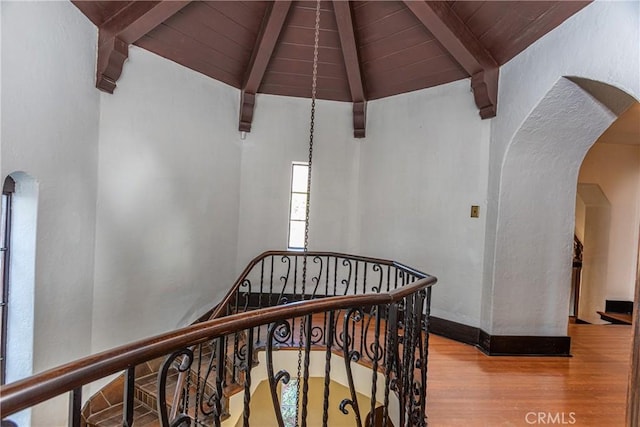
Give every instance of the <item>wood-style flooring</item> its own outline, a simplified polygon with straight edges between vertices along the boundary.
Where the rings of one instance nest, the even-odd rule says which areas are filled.
[[[428,407],[429,427],[478,427],[552,425],[607,427],[624,427],[627,384],[630,362],[632,328],[625,325],[603,325],[569,324],[569,333],[572,338],[572,357],[514,357],[486,356],[474,347],[434,335],[430,335],[428,370]],[[114,413],[97,424],[104,427],[122,425],[121,406],[113,409]],[[147,420],[149,414],[140,412],[144,410],[141,405],[136,410],[137,417],[136,426],[155,427],[159,425],[157,418]]]
[[[573,324],[568,327],[572,340],[572,357],[488,357],[473,347],[432,335],[430,339],[428,386],[428,414],[430,427],[455,426],[487,426],[566,425],[604,427],[623,427],[625,423],[625,410],[632,335],[631,327],[623,325],[595,325]]]

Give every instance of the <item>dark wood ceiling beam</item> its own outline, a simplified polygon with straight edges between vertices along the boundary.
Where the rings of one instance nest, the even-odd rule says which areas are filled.
[[[418,19],[464,69],[471,77],[471,86],[473,90],[476,104],[480,111],[480,115],[483,119],[495,117],[497,110],[497,99],[499,66],[497,62],[466,25],[450,7],[447,2],[431,1],[414,1],[404,0],[406,5]]]
[[[240,108],[239,130],[242,132],[250,132],[252,122],[255,103],[255,97],[261,83],[287,16],[292,2],[290,1],[273,1],[267,9],[265,13],[265,18],[250,60],[242,88]]]
[[[355,35],[352,13],[350,2],[337,0],[333,0],[333,6],[344,60],[351,96],[353,103],[353,115],[354,137],[359,138],[365,138],[366,120],[366,99]]]
[[[187,5],[191,1],[163,1],[133,1],[106,20],[98,28],[99,33],[98,41],[97,75],[96,88],[109,93],[113,93],[116,83],[122,72],[123,65],[128,56],[128,46],[141,38]]]

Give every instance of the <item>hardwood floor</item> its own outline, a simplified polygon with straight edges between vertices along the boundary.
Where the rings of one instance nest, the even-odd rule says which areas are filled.
[[[491,426],[564,425],[621,427],[625,425],[625,412],[632,334],[631,327],[623,325],[594,325],[573,324],[568,327],[572,340],[572,357],[488,357],[473,347],[432,335],[430,339],[428,386],[428,411],[430,427],[453,426]]]
[[[603,325],[569,324],[569,333],[572,338],[572,357],[519,357],[487,356],[474,347],[434,335],[430,335],[428,369],[428,397],[427,410],[430,427],[477,427],[555,425],[606,427],[625,427],[625,411],[630,363],[632,328],[626,325]],[[105,412],[104,422],[96,423],[102,426],[121,425],[121,403],[113,412]],[[136,425],[158,426],[157,420],[144,421],[150,415],[138,406]],[[252,414],[264,417],[265,411],[256,407]],[[263,417],[256,426],[268,425]],[[333,422],[330,427],[344,425]]]

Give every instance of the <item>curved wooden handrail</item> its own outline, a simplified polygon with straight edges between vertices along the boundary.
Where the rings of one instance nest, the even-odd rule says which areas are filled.
[[[231,302],[238,289],[242,284],[244,280],[254,267],[262,260],[270,256],[303,256],[305,252],[295,251],[278,251],[273,250],[264,252],[252,259],[231,287],[229,291],[218,305],[209,318],[214,319],[220,317],[228,303]],[[335,252],[317,251],[306,251],[307,257],[325,256],[348,259],[376,264],[394,266],[413,274],[421,278],[431,277],[425,273],[395,261],[385,259],[361,256]]]
[[[208,340],[235,332],[280,320],[328,311],[367,306],[391,304],[399,301],[403,298],[433,285],[437,280],[434,276],[425,275],[426,277],[410,284],[386,293],[328,297],[314,300],[303,301],[236,314],[200,323],[125,345],[77,360],[46,371],[28,378],[0,387],[0,406],[4,417],[99,379],[152,359],[169,354],[185,347],[201,343]]]

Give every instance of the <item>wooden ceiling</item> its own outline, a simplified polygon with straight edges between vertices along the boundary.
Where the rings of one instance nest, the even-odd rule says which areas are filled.
[[[474,98],[482,119],[496,116],[499,67],[589,3],[585,1],[365,1],[322,0],[321,5],[317,98],[353,103],[354,136],[365,137],[366,101],[435,86],[470,77]],[[99,28],[97,87],[112,94],[128,54],[128,45],[133,44],[242,90],[239,130],[250,132],[256,93],[263,93],[310,98],[316,1],[89,1],[75,0],[74,4]]]

